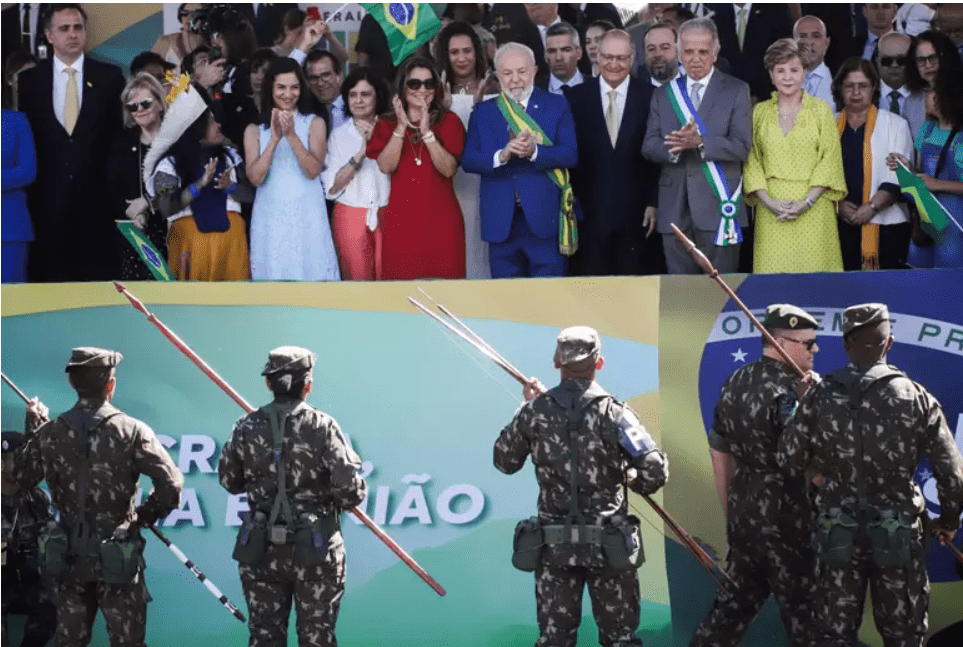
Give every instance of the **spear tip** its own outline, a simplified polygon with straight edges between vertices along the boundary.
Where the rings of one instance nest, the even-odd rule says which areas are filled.
[[[122,293],[126,291],[126,287],[118,281],[113,281],[115,288],[118,292]]]

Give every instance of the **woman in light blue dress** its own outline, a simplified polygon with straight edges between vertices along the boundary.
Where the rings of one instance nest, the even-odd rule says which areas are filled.
[[[319,177],[325,159],[326,133],[324,122],[310,112],[310,93],[301,67],[292,59],[280,58],[270,64],[262,85],[262,114],[259,124],[251,124],[245,131],[246,171],[251,182],[256,188],[251,227],[251,273],[254,280],[336,281],[341,279],[326,209],[324,189]]]

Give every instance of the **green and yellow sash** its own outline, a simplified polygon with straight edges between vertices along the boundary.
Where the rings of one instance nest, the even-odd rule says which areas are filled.
[[[567,169],[556,168],[545,171],[549,177],[561,191],[561,204],[559,218],[559,250],[562,255],[571,256],[578,250],[578,236],[577,225],[574,210],[574,196]],[[526,113],[519,103],[508,97],[505,93],[501,93],[496,100],[497,104],[509,127],[514,136],[525,130],[531,131],[535,136],[536,142],[540,145],[553,146],[552,142],[533,119]]]

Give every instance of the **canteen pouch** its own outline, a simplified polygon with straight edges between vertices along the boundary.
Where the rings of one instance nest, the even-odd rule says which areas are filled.
[[[146,542],[139,533],[131,533],[127,531],[117,531],[113,537],[103,541],[100,545],[100,557],[103,581],[108,584],[133,584],[140,570],[143,562],[143,553]]]
[[[242,515],[242,524],[239,530],[232,556],[239,564],[248,565],[255,565],[261,562],[267,550],[268,536],[268,530],[265,523],[266,519],[263,513],[253,513],[249,511]]]
[[[520,521],[516,526],[513,541],[512,565],[517,569],[526,572],[534,572],[541,561],[541,554],[545,543],[541,520],[535,517]]]
[[[889,512],[884,512],[875,516],[874,520],[867,523],[866,531],[873,550],[874,562],[881,567],[902,566],[911,562],[913,555],[913,537],[915,525],[913,518],[906,515]]]
[[[65,571],[68,567],[69,539],[65,530],[55,521],[49,521],[39,534],[38,539],[38,545],[41,570],[46,577],[55,578]]]
[[[294,535],[294,553],[295,563],[301,566],[313,566],[326,562],[328,544],[330,537],[336,529],[333,517],[319,517],[313,514],[304,514]]]
[[[602,539],[602,547],[609,566],[616,570],[626,570],[638,568],[645,560],[639,519],[633,516],[611,522],[606,527]]]
[[[820,515],[814,535],[814,549],[818,557],[825,563],[831,566],[845,566],[849,564],[853,553],[854,542],[859,526],[854,518],[834,508],[827,514]]]

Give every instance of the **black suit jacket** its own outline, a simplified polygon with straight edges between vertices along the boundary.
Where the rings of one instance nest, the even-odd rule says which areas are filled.
[[[620,232],[641,233],[645,207],[657,205],[659,166],[648,161],[643,157],[642,152],[653,88],[639,79],[630,78],[624,111],[616,143],[614,148],[607,133],[600,88],[601,77],[586,78],[582,84],[572,87],[566,92],[575,122],[579,155],[577,165],[572,174],[573,189],[584,216],[581,225],[586,231],[603,233]]]
[[[28,197],[36,238],[30,259],[30,281],[106,280],[117,277],[117,262],[110,242],[114,225],[105,195],[106,167],[110,147],[122,126],[120,98],[125,82],[119,68],[93,59],[87,54],[83,68],[82,101],[77,123],[72,134],[68,134],[57,118],[53,105],[53,59],[42,61],[38,66],[21,74],[19,84],[19,109],[27,115],[34,136],[37,156],[37,180],[32,187]]]
[[[11,52],[21,49],[21,23],[22,19],[21,8],[21,3],[14,3],[10,6],[2,10],[0,24],[2,39],[2,57],[5,69],[7,57]],[[31,52],[36,55],[38,45],[47,45],[49,49],[49,44],[44,34],[43,25],[43,13],[47,7],[47,3],[39,4],[39,14],[36,33],[30,48]]]
[[[766,49],[778,39],[792,36],[792,24],[786,4],[771,4],[753,3],[748,19],[743,49],[739,48],[735,22],[735,15],[732,3],[718,4],[713,3],[704,5],[715,12],[712,18],[718,29],[721,49],[720,56],[727,59],[731,67],[730,74],[749,84],[752,96],[759,100],[767,100],[773,88],[768,72],[765,68],[763,61]]]
[[[579,69],[585,74],[591,74],[591,62],[585,47],[586,33],[589,26],[594,22],[600,20],[606,20],[614,24],[617,29],[623,29],[623,24],[619,12],[613,3],[586,3],[585,11],[573,8],[567,3],[559,3],[558,8],[559,17],[576,28],[579,34],[583,51],[583,55],[579,62]]]

